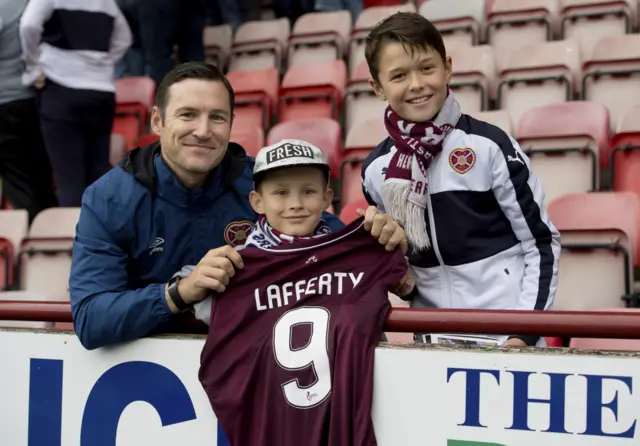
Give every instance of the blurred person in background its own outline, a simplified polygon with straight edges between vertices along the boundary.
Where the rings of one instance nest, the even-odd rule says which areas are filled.
[[[22,85],[23,64],[19,36],[19,21],[28,0],[2,0],[0,4],[0,176],[3,181],[3,190],[8,200],[14,208],[28,210],[30,222],[37,213],[46,208],[57,206],[57,200],[53,191],[51,168],[42,139],[35,97],[35,89]]]
[[[359,15],[363,9],[363,0],[315,0],[314,9],[318,12],[330,12],[342,10],[348,10],[351,15],[353,23],[355,23]]]
[[[145,65],[140,32],[140,13],[139,8],[140,0],[116,0],[119,7],[126,19],[132,35],[132,43],[129,49],[116,65],[116,77],[120,78],[128,76],[143,76],[147,75],[147,71]]]
[[[206,0],[206,26],[217,26],[225,24],[230,25],[234,33],[245,21],[253,21],[261,19],[262,0],[244,0],[240,1],[230,0]]]
[[[115,111],[114,67],[131,45],[131,34],[126,20],[114,0],[30,0],[20,21],[20,35],[26,71],[23,77],[23,85],[35,85],[39,90],[39,112],[44,140],[53,169],[61,207],[79,207],[84,189],[109,170],[110,137]]]
[[[178,46],[178,63],[193,61],[204,61],[204,47],[203,36],[206,19],[206,5],[205,0],[139,0],[139,14],[142,19],[139,23],[141,39],[145,65],[148,69],[149,76],[159,85],[166,74],[170,72],[176,62],[172,59],[174,45]]]

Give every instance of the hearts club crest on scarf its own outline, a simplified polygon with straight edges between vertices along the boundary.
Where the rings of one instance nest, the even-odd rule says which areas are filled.
[[[385,209],[392,217],[403,225],[408,239],[415,250],[423,250],[431,246],[427,230],[425,213],[428,197],[427,171],[434,158],[442,151],[445,138],[452,132],[461,116],[460,108],[451,91],[448,91],[445,101],[435,118],[431,121],[419,123],[405,121],[388,106],[385,112],[385,126],[394,143],[395,150],[389,163],[381,190],[382,201]]]

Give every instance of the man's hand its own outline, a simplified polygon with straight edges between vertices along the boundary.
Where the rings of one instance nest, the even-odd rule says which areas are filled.
[[[45,86],[46,82],[46,78],[44,74],[41,74],[34,82],[34,87],[39,90],[43,88]]]
[[[235,268],[242,269],[244,265],[241,257],[239,253],[229,246],[223,247],[211,250],[203,257],[189,276],[181,280],[178,285],[178,290],[184,301],[190,304],[201,301],[206,298],[211,291],[224,292],[230,280],[235,274]],[[166,299],[170,302],[170,298]]]
[[[523,340],[516,338],[512,338],[503,343],[502,347],[527,347],[527,345]]]
[[[389,291],[401,298],[406,296],[412,292],[416,285],[415,278],[412,273],[410,267],[404,277]],[[405,262],[406,260],[408,266],[408,259],[409,258],[405,257]]]
[[[360,216],[364,216],[364,229],[370,233],[380,244],[384,245],[387,251],[393,251],[399,245],[403,253],[406,253],[408,246],[406,235],[403,228],[388,214],[379,213],[375,206],[370,206],[365,210],[357,208],[356,213]]]

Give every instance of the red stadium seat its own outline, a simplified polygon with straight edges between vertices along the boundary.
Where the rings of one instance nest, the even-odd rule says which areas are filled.
[[[135,77],[126,77],[116,80],[116,102],[119,107],[129,105],[141,105],[145,110],[149,110],[153,107],[155,100],[156,87],[155,83],[151,78],[143,76]]]
[[[613,35],[623,35],[631,32],[637,21],[637,0],[618,1],[606,0],[560,0],[560,39],[574,39],[579,42],[582,54],[588,57],[592,52],[594,46],[601,38]]]
[[[135,147],[135,143],[149,121],[149,114],[154,104],[155,98],[156,86],[154,81],[147,77],[128,77],[116,80],[116,113],[113,126],[112,133],[120,134],[124,137],[129,150]]]
[[[545,341],[547,345],[547,347],[552,348],[559,348],[563,347],[563,343],[562,338],[552,337],[545,337]]]
[[[264,145],[264,132],[260,127],[254,126],[242,127],[233,125],[231,131],[230,141],[235,142],[241,145],[249,156],[255,157],[259,151]]]
[[[612,139],[611,146],[611,155],[610,172],[612,188],[615,191],[627,191],[632,192],[640,197],[640,177],[637,172],[640,172],[640,131],[636,132],[625,132],[616,134]]]
[[[76,227],[80,212],[80,208],[49,208],[40,212],[34,219],[29,230],[28,236],[24,238],[21,245],[19,261],[19,277],[20,289],[41,294],[51,300],[69,300],[69,280],[72,246]]]
[[[359,199],[351,202],[341,207],[339,217],[342,222],[348,224],[354,221],[360,217],[356,212],[357,209],[361,209],[366,210],[369,206],[367,201],[363,198]]]
[[[135,115],[116,115],[114,119],[113,125],[111,133],[120,135],[124,138],[126,145],[126,150],[129,151],[135,148],[136,142],[142,132],[142,128],[138,119]]]
[[[450,0],[430,0],[421,4],[419,8],[420,14],[432,21],[442,34],[445,45],[448,48],[454,45],[465,45],[469,46],[478,44],[481,36],[482,26],[485,15],[485,0],[456,0],[454,8]]]
[[[630,295],[633,289],[633,266],[637,261],[638,244],[640,240],[640,198],[633,193],[623,192],[597,192],[581,194],[569,194],[556,199],[549,204],[548,209],[551,220],[561,233],[562,252],[560,261],[558,290],[554,304],[554,310],[592,310],[604,307],[621,308],[627,306],[622,297]]]
[[[17,257],[22,241],[26,236],[28,231],[28,214],[26,210],[21,209],[19,210],[0,210],[0,291],[12,286],[15,282],[14,274]]]
[[[252,21],[245,22],[237,29],[231,51],[228,71],[247,70],[261,70],[274,67],[280,69],[283,60],[286,56],[286,51],[290,34],[290,24],[288,18],[279,18],[281,19]]]
[[[389,136],[384,125],[384,120],[382,114],[378,117],[363,121],[352,127],[347,136],[341,162],[340,169],[341,188],[340,195],[340,203],[345,204],[362,198],[362,188],[361,171],[362,165],[368,154],[381,142]]]
[[[127,149],[126,141],[122,135],[118,134],[111,134],[110,143],[110,158],[109,156],[110,165],[113,167],[117,166],[122,160]]]
[[[344,151],[345,156],[351,156],[349,152],[356,151],[360,151],[364,150],[371,151],[388,136],[384,123],[384,116],[381,114],[376,117],[361,121],[356,125],[351,128],[347,134]]]
[[[540,106],[570,101],[573,97],[575,91],[579,91],[580,67],[581,61],[577,44],[573,41],[556,41],[537,43],[523,46],[516,51],[512,52],[506,60],[500,73],[496,102],[499,108],[508,109],[512,118],[512,125],[516,126],[523,113],[530,109]]]
[[[640,96],[640,35],[636,34],[601,38],[595,45],[591,56],[583,65],[582,93],[585,100],[600,102],[609,109],[611,130],[615,130],[617,123],[628,109],[638,103]]]
[[[148,124],[149,118],[149,114],[155,102],[156,85],[152,79],[147,77],[127,77],[116,80],[116,100],[117,106],[116,111],[116,115],[125,114],[134,114],[138,116],[142,127]]]
[[[306,141],[323,150],[328,160],[331,171],[331,178],[337,178],[339,173],[339,164],[342,145],[341,129],[338,122],[329,118],[317,118],[315,119],[301,119],[278,124],[269,131],[267,138],[267,145],[272,145],[283,139],[297,139]]]
[[[383,6],[391,6],[400,5],[406,2],[403,0],[365,0],[364,2],[364,6],[365,10],[367,8]]]
[[[399,11],[416,12],[416,8],[413,3],[409,2],[403,4],[387,6],[375,6],[364,9],[359,15],[354,26],[349,43],[349,67],[351,75],[359,64],[365,61],[364,48],[365,39],[371,30],[381,21],[385,18]]]
[[[599,190],[599,166],[606,165],[606,159],[609,148],[609,118],[607,109],[601,104],[594,102],[573,101],[542,106],[524,112],[520,121],[517,133],[521,147],[529,154],[532,168],[540,178],[545,187],[546,203],[563,194]]]
[[[640,116],[640,97],[638,103],[628,108],[623,112],[619,118],[616,123],[616,133],[640,132],[640,119],[637,118]]]
[[[288,58],[289,67],[300,65],[306,65],[334,60],[342,60],[346,54],[348,40],[351,32],[352,22],[350,13],[345,10],[327,12],[315,12],[304,14],[296,21],[289,39]]]
[[[471,113],[468,114],[479,120],[481,120],[498,127],[508,134],[513,135],[514,133],[512,129],[511,119],[508,110],[493,110],[491,111],[486,111]]]
[[[487,13],[487,40],[494,48],[496,56],[497,67],[499,71],[503,69],[504,64],[513,51],[527,45],[553,40],[559,7],[558,0],[494,0],[491,10]]]
[[[223,69],[226,65],[232,41],[233,33],[231,26],[224,24],[226,25],[213,26],[209,26],[204,29],[203,35],[203,39],[205,54],[205,61]]]
[[[278,104],[278,123],[296,119],[325,117],[338,120],[346,83],[346,66],[343,60],[335,60],[311,65],[299,65],[289,68],[283,79],[280,91],[280,98]]]
[[[145,147],[159,140],[159,136],[154,133],[148,133],[142,135],[138,138],[136,146],[140,147]]]
[[[275,68],[269,68],[262,70],[240,71],[234,71],[227,74],[227,78],[233,87],[235,95],[234,126],[256,126],[267,130],[270,126],[271,118],[274,114],[278,96],[279,80],[279,71]]]
[[[345,95],[344,101],[345,115],[345,134],[349,132],[351,128],[359,122],[373,118],[383,116],[385,110],[388,104],[377,97],[374,92],[369,83],[370,76],[368,63],[364,61],[354,70],[349,81]]]
[[[363,163],[367,156],[372,151],[369,149],[363,149],[361,150],[351,150],[346,153],[341,165],[340,174],[341,183],[339,201],[341,206],[362,198],[363,198],[361,172]]]
[[[488,45],[478,45],[476,46],[455,46],[451,49],[447,48],[447,53],[452,57],[452,79],[450,87],[461,107],[467,114],[487,109],[491,98],[495,98],[496,82],[496,72],[493,48]]]

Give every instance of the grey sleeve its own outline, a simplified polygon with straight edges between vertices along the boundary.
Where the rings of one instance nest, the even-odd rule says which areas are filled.
[[[194,304],[194,314],[197,319],[203,322],[208,325],[210,325],[210,320],[212,301],[212,297],[210,296],[201,301]]]
[[[178,277],[182,279],[185,278],[191,274],[194,270],[196,266],[197,265],[185,265],[182,269],[174,274],[172,278],[174,278]]]
[[[212,297],[208,297],[202,301],[195,303],[193,307],[194,314],[197,319],[209,325],[210,321],[210,317]],[[195,270],[196,265],[185,265],[182,269],[174,274],[173,277],[185,278],[191,274]]]

